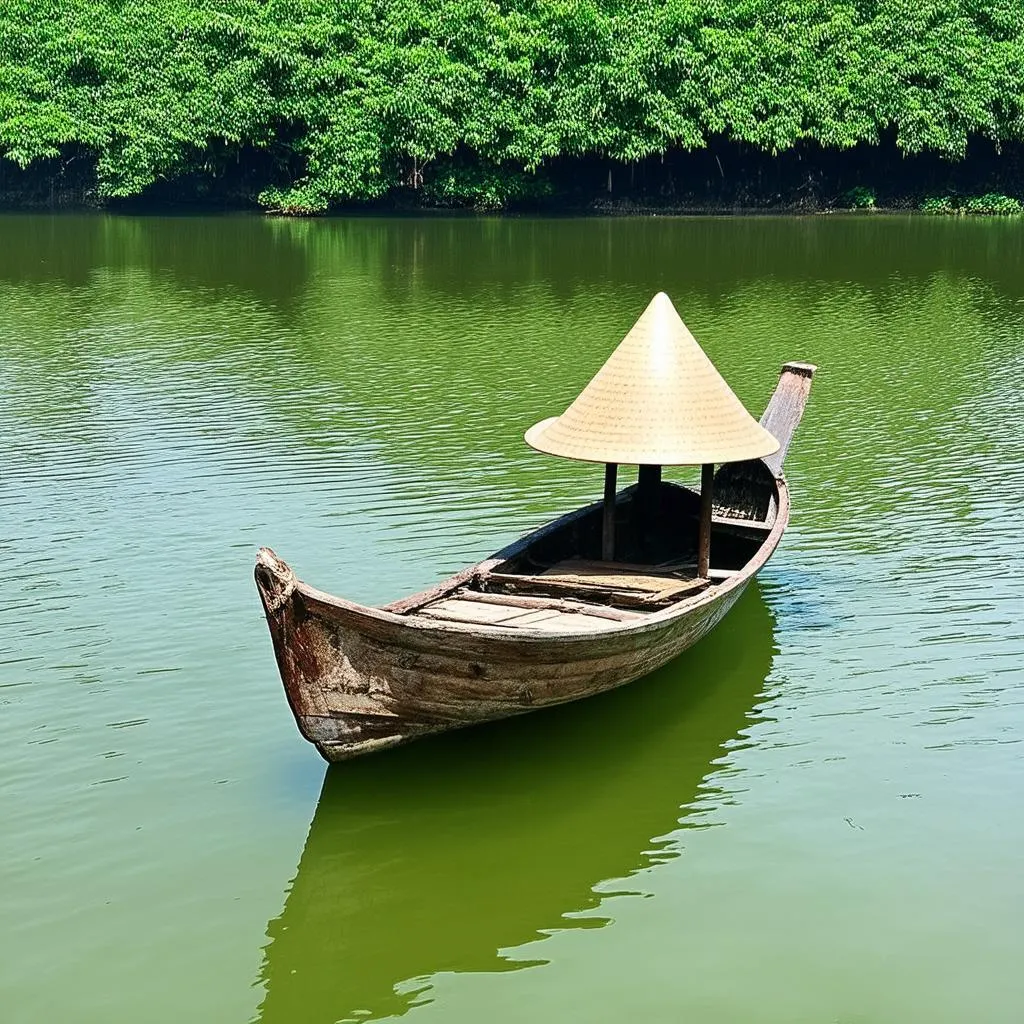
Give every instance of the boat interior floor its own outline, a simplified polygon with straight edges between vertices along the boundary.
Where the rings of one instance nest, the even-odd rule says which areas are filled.
[[[492,592],[519,593],[561,596],[626,608],[659,606],[709,586],[710,580],[696,576],[696,566],[692,564],[663,565],[657,566],[573,558],[560,561],[536,574],[492,572],[479,581],[481,588]]]
[[[715,515],[712,521],[712,565],[708,578],[698,577],[696,560],[699,496],[673,484],[662,484],[654,497],[637,501],[635,488],[621,494],[616,509],[616,561],[595,558],[602,546],[602,521],[599,509],[589,510],[560,529],[547,534],[509,558],[478,573],[462,585],[416,607],[416,613],[434,619],[484,626],[524,628],[551,632],[601,630],[612,621],[636,620],[666,607],[690,599],[736,575],[755,553],[771,528],[767,523]]]
[[[712,571],[711,578],[699,578],[694,565],[671,565],[653,566],[568,558],[535,574],[491,572],[447,595],[418,609],[419,613],[435,619],[504,627],[539,629],[543,631],[600,630],[613,621],[631,621],[693,595],[733,575],[735,570]]]
[[[590,606],[582,602],[517,598],[513,595],[493,595],[467,590],[463,590],[429,604],[418,610],[418,614],[434,619],[484,626],[523,628],[548,632],[579,631],[597,631],[608,627],[610,617],[620,621],[628,618],[642,618],[641,614],[635,613],[611,616],[602,613],[610,609]],[[488,598],[508,598],[493,601]]]

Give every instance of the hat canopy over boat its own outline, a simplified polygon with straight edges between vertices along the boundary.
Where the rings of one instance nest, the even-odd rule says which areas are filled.
[[[766,457],[778,451],[781,443],[751,417],[684,324],[666,293],[659,292],[592,380],[562,415],[541,421],[525,433],[526,442],[543,453],[606,464],[601,558],[611,562],[616,554],[616,482],[619,463],[639,464],[638,503],[649,507],[654,503],[664,465],[702,465],[697,567],[699,576],[707,576],[710,566],[710,545],[714,462],[737,462]]]
[[[659,292],[598,372],[565,412],[537,423],[525,433],[525,441],[540,452],[577,460],[605,463],[653,465],[690,465],[731,462],[768,456],[779,450],[779,442],[749,414],[685,325],[667,294]]]
[[[806,405],[815,366],[787,362],[759,424],[752,419],[686,328],[667,296],[660,292],[581,394],[562,415],[536,424],[525,436],[534,448],[554,455],[605,464],[604,499],[564,515],[434,586],[376,609],[307,586],[270,548],[258,552],[255,576],[289,703],[302,733],[328,761],[340,761],[428,735],[565,703],[630,682],[669,661],[705,635],[726,614],[777,547],[788,522],[790,497],[781,467]],[[661,465],[702,465],[700,491],[661,479]],[[615,479],[619,463],[640,465],[638,482],[618,492]]]

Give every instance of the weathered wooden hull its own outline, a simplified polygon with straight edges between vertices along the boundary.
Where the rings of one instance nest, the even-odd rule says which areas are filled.
[[[287,697],[301,733],[332,763],[402,744],[423,736],[525,713],[594,695],[630,682],[667,663],[705,636],[726,614],[777,547],[788,523],[789,499],[779,459],[772,464],[756,460],[722,476],[723,505],[717,528],[743,537],[744,555],[703,591],[636,612],[546,597],[489,594],[486,580],[542,582],[544,577],[508,575],[504,567],[563,536],[578,536],[585,520],[601,518],[599,503],[563,517],[430,590],[382,608],[370,608],[321,592],[299,581],[289,567],[267,548],[259,552],[255,573]],[[813,370],[789,366],[764,417],[790,415],[781,439],[787,447],[807,395]],[[450,604],[465,606],[459,595],[473,598],[488,609],[500,604],[506,619],[439,621]],[[691,493],[674,485],[665,485],[665,497],[677,502]],[[641,505],[633,488],[626,500]]]
[[[290,569],[264,548],[256,570],[283,683],[300,731],[328,761],[338,761],[404,743],[421,736],[524,713],[590,696],[632,681],[661,666],[704,637],[730,609],[782,537],[788,513],[785,485],[780,483],[779,514],[760,551],[741,574],[711,592],[637,622],[610,622],[602,632],[557,634],[495,628],[476,630],[361,606],[318,591],[296,580]],[[515,547],[530,544],[529,536]],[[506,557],[512,547],[494,558]]]

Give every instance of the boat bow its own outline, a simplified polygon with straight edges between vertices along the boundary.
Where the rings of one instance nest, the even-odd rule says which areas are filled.
[[[263,547],[259,550],[254,571],[255,580],[265,609],[268,615],[274,614],[286,604],[294,591],[297,581],[294,571],[271,549]]]

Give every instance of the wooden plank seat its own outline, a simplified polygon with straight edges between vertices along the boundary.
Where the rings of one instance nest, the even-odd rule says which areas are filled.
[[[712,528],[723,528],[727,531],[760,539],[772,530],[774,523],[759,520],[738,518],[736,517],[714,514],[712,518]]]
[[[452,622],[471,623],[477,626],[494,626],[536,629],[548,632],[575,631],[595,631],[606,627],[609,619],[620,620],[642,618],[641,614],[577,602],[548,598],[533,598],[516,595],[485,594],[463,588],[450,596],[435,601],[419,609],[419,614],[432,618]]]
[[[525,574],[490,572],[480,579],[479,585],[487,591],[516,594],[540,594],[569,597],[596,604],[600,603],[627,608],[649,608],[678,600],[704,589],[712,581],[696,576],[694,568],[644,565],[594,560],[568,559],[555,564],[538,574]]]

